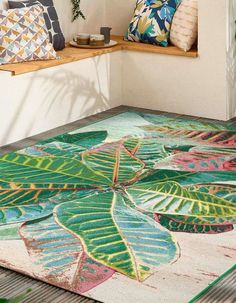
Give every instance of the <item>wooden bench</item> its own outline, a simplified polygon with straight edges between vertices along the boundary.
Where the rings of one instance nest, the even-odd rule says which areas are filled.
[[[97,49],[81,49],[73,47],[67,46],[64,50],[57,52],[59,58],[55,60],[40,61],[36,61],[13,64],[9,64],[0,66],[0,70],[10,72],[14,75],[18,75],[26,73],[33,72],[43,69],[81,60],[97,56],[122,50],[125,50],[139,52],[146,52],[150,53],[167,55],[188,57],[192,58],[196,58],[198,55],[197,49],[195,48],[187,52],[181,50],[174,46],[170,46],[166,47],[156,46],[139,43],[124,41],[122,36],[112,36],[112,39],[117,41],[119,44],[111,48]]]

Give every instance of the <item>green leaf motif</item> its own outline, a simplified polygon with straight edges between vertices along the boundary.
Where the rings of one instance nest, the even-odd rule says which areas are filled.
[[[79,240],[74,237],[55,223],[52,216],[48,217],[48,218],[40,220],[35,220],[22,225],[20,233],[25,243],[29,253],[32,259],[37,260],[33,263],[39,264],[38,265],[42,264],[44,268],[43,276],[51,276],[58,275],[58,277],[63,278],[63,273],[70,270],[72,275],[74,266],[77,268],[78,259],[81,253],[82,249],[81,245]],[[74,270],[75,275],[76,270]]]
[[[97,175],[95,172],[80,161],[70,159],[61,157],[37,157],[37,158],[17,153],[11,153],[0,157],[0,169],[1,173],[0,177],[0,181],[27,184],[44,184],[46,179],[48,184],[51,183],[53,188],[53,184],[78,184],[78,187],[89,188],[100,185],[107,184],[109,179],[101,175]]]
[[[123,198],[120,194],[116,194],[116,201],[113,214],[114,214],[114,219],[117,225],[122,236],[126,241],[131,249],[135,259],[139,260],[139,264],[143,264],[148,267],[154,268],[162,264],[168,263],[174,260],[177,253],[178,253],[178,249],[174,239],[170,233],[163,229],[153,221],[153,219],[138,211],[128,206]]]
[[[47,217],[48,215],[52,214],[54,208],[56,204],[52,203],[40,203],[42,204],[30,205],[26,206],[8,207],[4,207],[0,208],[0,225],[10,224],[28,221],[35,220],[35,219]]]
[[[125,123],[118,129],[117,122],[112,119],[107,124],[102,122],[92,127],[98,131],[68,133],[40,142],[36,145],[16,152],[0,156],[0,241],[19,240],[23,241],[31,259],[35,276],[78,293],[86,292],[111,277],[116,271],[128,277],[142,282],[156,271],[159,265],[175,261],[178,256],[178,245],[169,230],[196,233],[216,233],[230,231],[236,222],[236,194],[235,175],[236,127],[231,124],[185,120],[181,118],[132,113],[133,120],[131,124],[127,113],[121,117]],[[109,133],[98,129],[109,129]],[[127,134],[130,122],[131,128]]]
[[[0,225],[0,241],[13,240],[19,240],[21,239],[19,233],[19,229],[22,223],[18,223],[14,224]]]
[[[226,183],[226,184],[233,181],[235,182],[235,172],[231,171],[217,171],[195,172],[191,172],[172,170],[161,169],[159,170],[153,171],[152,173],[145,177],[139,180],[137,183],[160,182],[165,182],[172,181],[177,182],[182,185],[193,185],[200,184],[209,183],[213,182]]]
[[[147,165],[152,167],[161,160],[164,159],[170,155],[171,155],[171,152],[168,152],[165,148],[165,146],[160,144],[157,139],[149,138],[130,138],[124,141],[124,146],[128,149],[131,154],[135,156],[141,160]]]
[[[33,156],[52,156],[63,157],[80,160],[80,153],[88,149],[93,148],[102,143],[106,139],[107,135],[107,131],[99,131],[95,132],[91,132],[72,134],[68,134],[66,133],[49,139],[41,142],[35,146],[29,147],[20,151],[21,153]]]
[[[164,260],[168,262],[175,256],[176,248],[169,234],[156,228],[156,239],[153,230],[155,223],[150,224],[149,218],[136,213],[135,218],[131,219],[129,211],[124,212],[124,202],[119,195],[111,192],[85,198],[73,203],[65,203],[58,206],[55,211],[57,220],[59,224],[80,238],[87,254],[92,258],[105,265],[114,269],[119,272],[124,274],[131,278],[142,281],[151,274],[150,269],[147,265],[148,263],[148,256],[144,254],[144,246],[149,251],[150,263],[156,264]],[[150,230],[150,240],[145,234],[143,239],[138,240],[136,231],[133,226],[141,232],[148,233]],[[130,247],[128,240],[130,240],[132,236],[134,237]],[[154,253],[158,260],[154,262]],[[153,241],[153,246],[146,244]],[[138,248],[138,243],[144,245]],[[155,248],[153,254],[152,247]],[[126,223],[123,221],[129,219]],[[167,248],[171,248],[169,252]]]
[[[141,171],[144,166],[143,162],[131,154],[127,149],[123,147],[122,143],[115,143],[105,145],[101,148],[82,153],[82,159],[85,164],[93,169],[96,173],[109,179],[109,185],[113,185],[117,183],[132,181],[137,175],[139,171]]]
[[[210,218],[224,218],[225,220],[230,219],[236,215],[236,204],[211,195],[194,191],[190,191],[179,185],[177,182],[170,182],[154,183],[148,183],[129,187],[126,191],[129,197],[138,208],[155,213],[162,214],[187,216],[193,216],[196,218],[200,218],[204,217],[205,221],[209,217],[209,223],[212,223]]]
[[[140,116],[148,122],[155,125],[165,128],[172,129],[192,130],[211,131],[217,131],[232,130],[236,130],[235,126],[231,124],[217,122],[213,122],[209,120],[209,122],[207,122],[200,120],[195,120],[184,118],[180,118],[168,116],[150,114],[146,114],[140,113]]]
[[[25,206],[28,205],[36,205],[40,203],[47,202],[50,198],[55,196],[56,195],[62,191],[60,190],[52,190],[48,189],[44,188],[46,189],[33,190],[35,189],[16,189],[0,190],[0,210],[2,206],[3,207]]]
[[[211,194],[224,199],[225,200],[236,203],[236,185],[230,185],[212,184],[199,184],[201,185],[196,185],[188,186],[188,189],[192,191],[199,191],[205,193]]]
[[[43,268],[40,274],[41,279],[46,280],[50,279],[50,281],[62,287],[67,287],[74,291],[85,292],[108,279],[114,274],[114,271],[102,265],[91,259],[84,253],[83,248],[79,239],[55,223],[53,216],[42,220],[38,220],[28,223],[22,225],[20,232],[33,263]]]
[[[95,132],[75,133],[73,134],[67,133],[42,141],[39,143],[44,144],[54,142],[60,142],[69,144],[76,145],[78,149],[82,150],[86,150],[95,146],[102,143],[107,137],[107,131],[93,131]]]

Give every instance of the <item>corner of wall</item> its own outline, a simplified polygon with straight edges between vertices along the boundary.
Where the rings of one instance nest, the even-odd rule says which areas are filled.
[[[228,119],[232,118],[236,116],[236,35],[236,23],[235,25],[236,17],[236,0],[227,0],[227,42],[226,49],[227,67],[226,72],[227,72],[226,76],[227,80],[227,113]]]

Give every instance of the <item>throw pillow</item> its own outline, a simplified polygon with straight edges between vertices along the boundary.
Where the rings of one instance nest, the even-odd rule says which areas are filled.
[[[39,5],[26,8],[5,10],[0,10],[0,64],[15,63],[24,61],[39,60],[54,59],[56,58],[56,54],[51,43],[49,43],[48,35],[43,14],[43,8]]]
[[[43,6],[44,10],[43,14],[45,19],[46,24],[48,31],[50,41],[53,45],[53,46],[56,51],[61,50],[65,47],[65,39],[60,27],[60,26],[57,13],[52,0],[23,0],[21,1],[8,1],[9,5],[9,8],[14,9],[12,8],[17,8],[28,7],[34,5],[40,4]]]
[[[141,42],[156,45],[167,46],[169,37],[170,30],[170,26],[172,21],[173,16],[179,4],[180,0],[137,0],[136,6],[133,17],[128,28],[127,39],[131,41]]]
[[[198,0],[182,0],[182,1],[175,14],[173,18],[170,35],[170,39],[171,43],[185,51],[190,50],[197,38],[198,28]]]

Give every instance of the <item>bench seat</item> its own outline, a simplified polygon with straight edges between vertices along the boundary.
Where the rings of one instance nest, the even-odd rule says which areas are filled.
[[[64,50],[57,52],[59,58],[55,60],[40,61],[36,61],[26,62],[14,64],[8,64],[0,66],[0,70],[7,71],[12,73],[12,75],[18,75],[26,73],[32,72],[51,67],[57,66],[63,64],[81,60],[104,54],[105,54],[121,50],[144,52],[160,54],[176,56],[182,56],[196,58],[198,55],[197,49],[193,49],[188,52],[183,51],[174,46],[163,47],[159,46],[147,45],[147,44],[124,41],[122,36],[112,36],[112,39],[117,41],[118,45],[110,48],[96,49],[83,49],[67,46]]]

